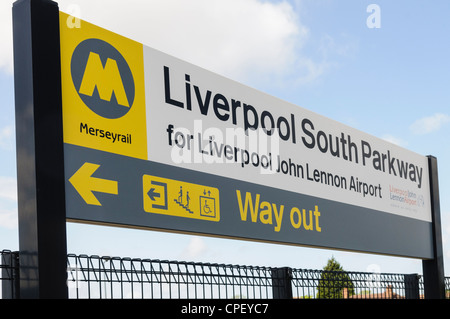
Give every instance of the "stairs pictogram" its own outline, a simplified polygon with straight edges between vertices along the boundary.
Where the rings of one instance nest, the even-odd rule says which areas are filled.
[[[176,199],[174,199],[175,202],[184,209],[191,214],[195,213],[192,211],[187,207]]]

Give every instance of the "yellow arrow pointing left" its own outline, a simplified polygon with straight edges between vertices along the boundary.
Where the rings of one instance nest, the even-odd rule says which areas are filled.
[[[74,187],[87,204],[101,206],[101,204],[92,192],[98,192],[111,194],[118,195],[118,182],[110,180],[93,177],[91,176],[101,165],[85,162],[74,174],[69,180],[69,181]]]

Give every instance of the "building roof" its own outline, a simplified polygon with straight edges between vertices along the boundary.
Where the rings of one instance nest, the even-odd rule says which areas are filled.
[[[348,292],[348,288],[344,288],[343,291],[343,298],[346,299],[405,299],[405,297],[393,292],[392,286],[388,285],[383,293],[364,293],[355,295],[351,295],[349,296]]]

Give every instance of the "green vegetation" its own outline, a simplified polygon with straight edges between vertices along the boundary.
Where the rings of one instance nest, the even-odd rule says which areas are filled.
[[[328,299],[336,299],[343,298],[343,289],[347,287],[348,296],[354,295],[354,286],[348,275],[344,270],[338,261],[333,257],[328,260],[327,264],[324,268],[317,288],[317,298]]]

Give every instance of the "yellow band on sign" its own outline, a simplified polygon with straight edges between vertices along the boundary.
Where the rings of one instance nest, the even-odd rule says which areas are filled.
[[[147,159],[147,139],[143,49],[143,45],[134,41],[84,21],[78,28],[69,23],[70,16],[61,11],[60,16],[61,50],[61,72],[64,142],[75,145],[141,159]]]
[[[220,221],[220,207],[219,190],[213,187],[196,184],[149,175],[143,175],[143,204],[145,212],[175,216],[187,218],[215,221]]]

